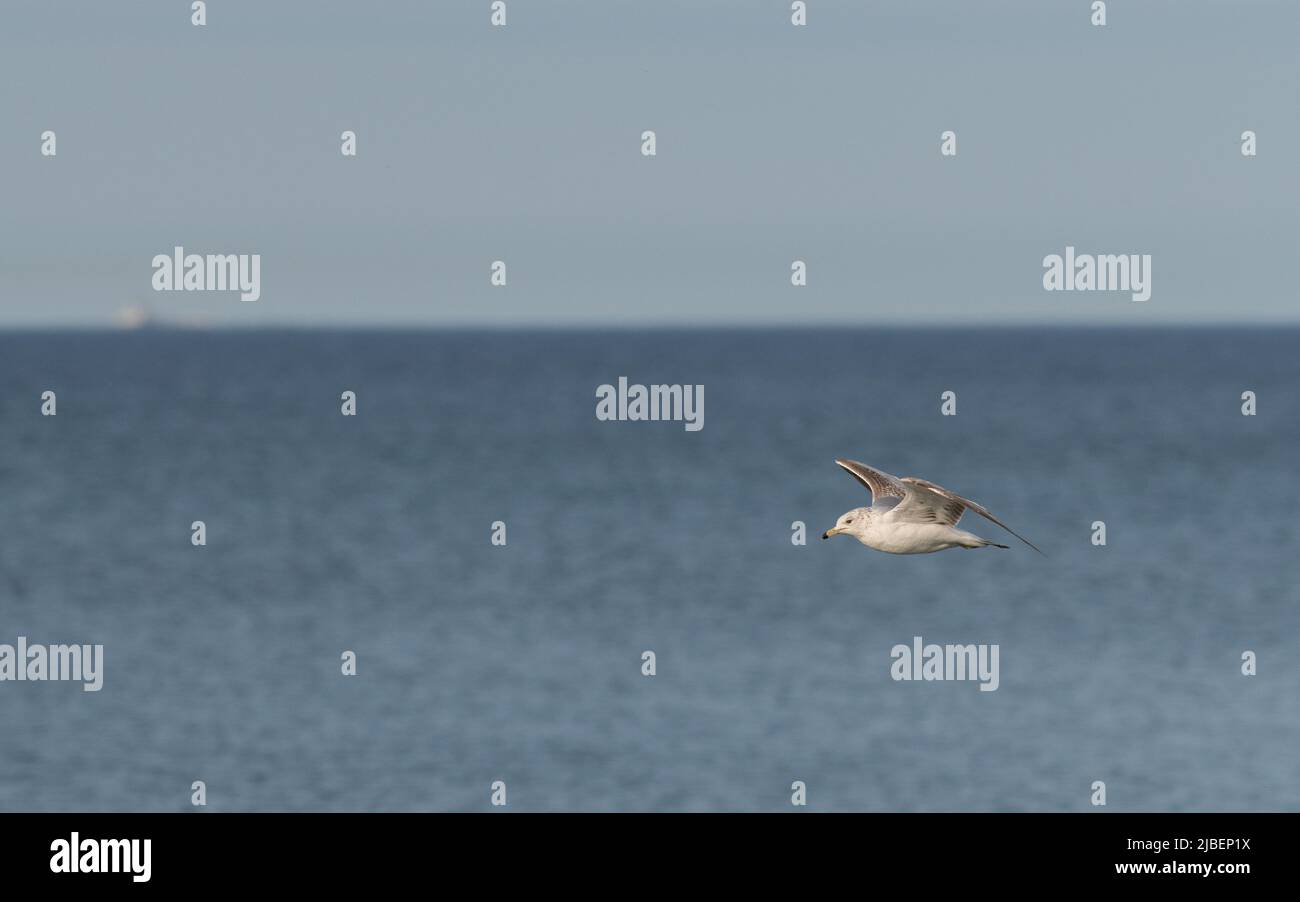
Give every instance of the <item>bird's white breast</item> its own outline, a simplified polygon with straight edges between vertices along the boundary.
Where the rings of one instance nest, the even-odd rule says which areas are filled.
[[[957,531],[945,525],[929,523],[885,522],[870,525],[858,538],[864,545],[880,551],[896,554],[914,554],[934,552],[957,545]]]

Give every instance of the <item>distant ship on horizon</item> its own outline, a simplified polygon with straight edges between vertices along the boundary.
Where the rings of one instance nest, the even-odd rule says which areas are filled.
[[[113,323],[118,329],[131,331],[171,329],[203,329],[210,328],[212,324],[208,319],[197,315],[184,319],[160,318],[148,304],[131,304],[120,308],[113,314]]]

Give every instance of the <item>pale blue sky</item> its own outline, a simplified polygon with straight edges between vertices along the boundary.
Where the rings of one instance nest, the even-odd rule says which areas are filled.
[[[509,26],[489,26],[489,0],[308,2],[212,0],[206,28],[189,25],[189,0],[11,0],[0,31],[0,325],[107,325],[120,307],[146,302],[163,318],[201,316],[217,324],[508,325],[754,323],[1253,322],[1298,320],[1291,266],[1300,232],[1300,4],[1287,0],[1113,0],[1104,29],[1089,25],[1090,0],[856,2],[811,0],[809,26],[791,27],[787,0],[508,0]],[[150,259],[178,244],[198,253],[261,253],[262,300],[242,305],[234,294],[152,292]],[[1136,305],[1124,294],[1043,292],[1041,259],[1070,243],[1083,252],[1152,254],[1153,299]],[[796,257],[809,262],[809,287],[791,288],[788,267]],[[343,159],[338,136],[346,128],[359,132],[360,156]],[[1242,158],[1238,138],[1245,128],[1259,133],[1259,157]],[[488,287],[491,260],[508,262],[510,286]],[[641,130],[657,130],[659,156],[639,155]],[[39,156],[42,130],[58,132],[58,157]],[[959,156],[941,158],[939,134],[957,131]]]

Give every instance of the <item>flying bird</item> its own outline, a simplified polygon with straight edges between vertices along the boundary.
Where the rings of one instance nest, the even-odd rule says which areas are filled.
[[[836,463],[872,493],[872,506],[852,509],[841,516],[835,526],[825,532],[822,539],[842,534],[851,535],[867,547],[893,554],[913,554],[930,553],[950,548],[1009,547],[956,528],[964,512],[969,509],[998,525],[1041,554],[1041,550],[1012,530],[982,506],[933,483],[914,477],[899,478],[856,461],[837,459]]]

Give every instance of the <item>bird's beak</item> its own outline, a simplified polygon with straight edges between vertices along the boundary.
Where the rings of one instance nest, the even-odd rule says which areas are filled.
[[[823,540],[827,539],[839,533],[838,528],[831,528],[824,533],[822,537]]]

